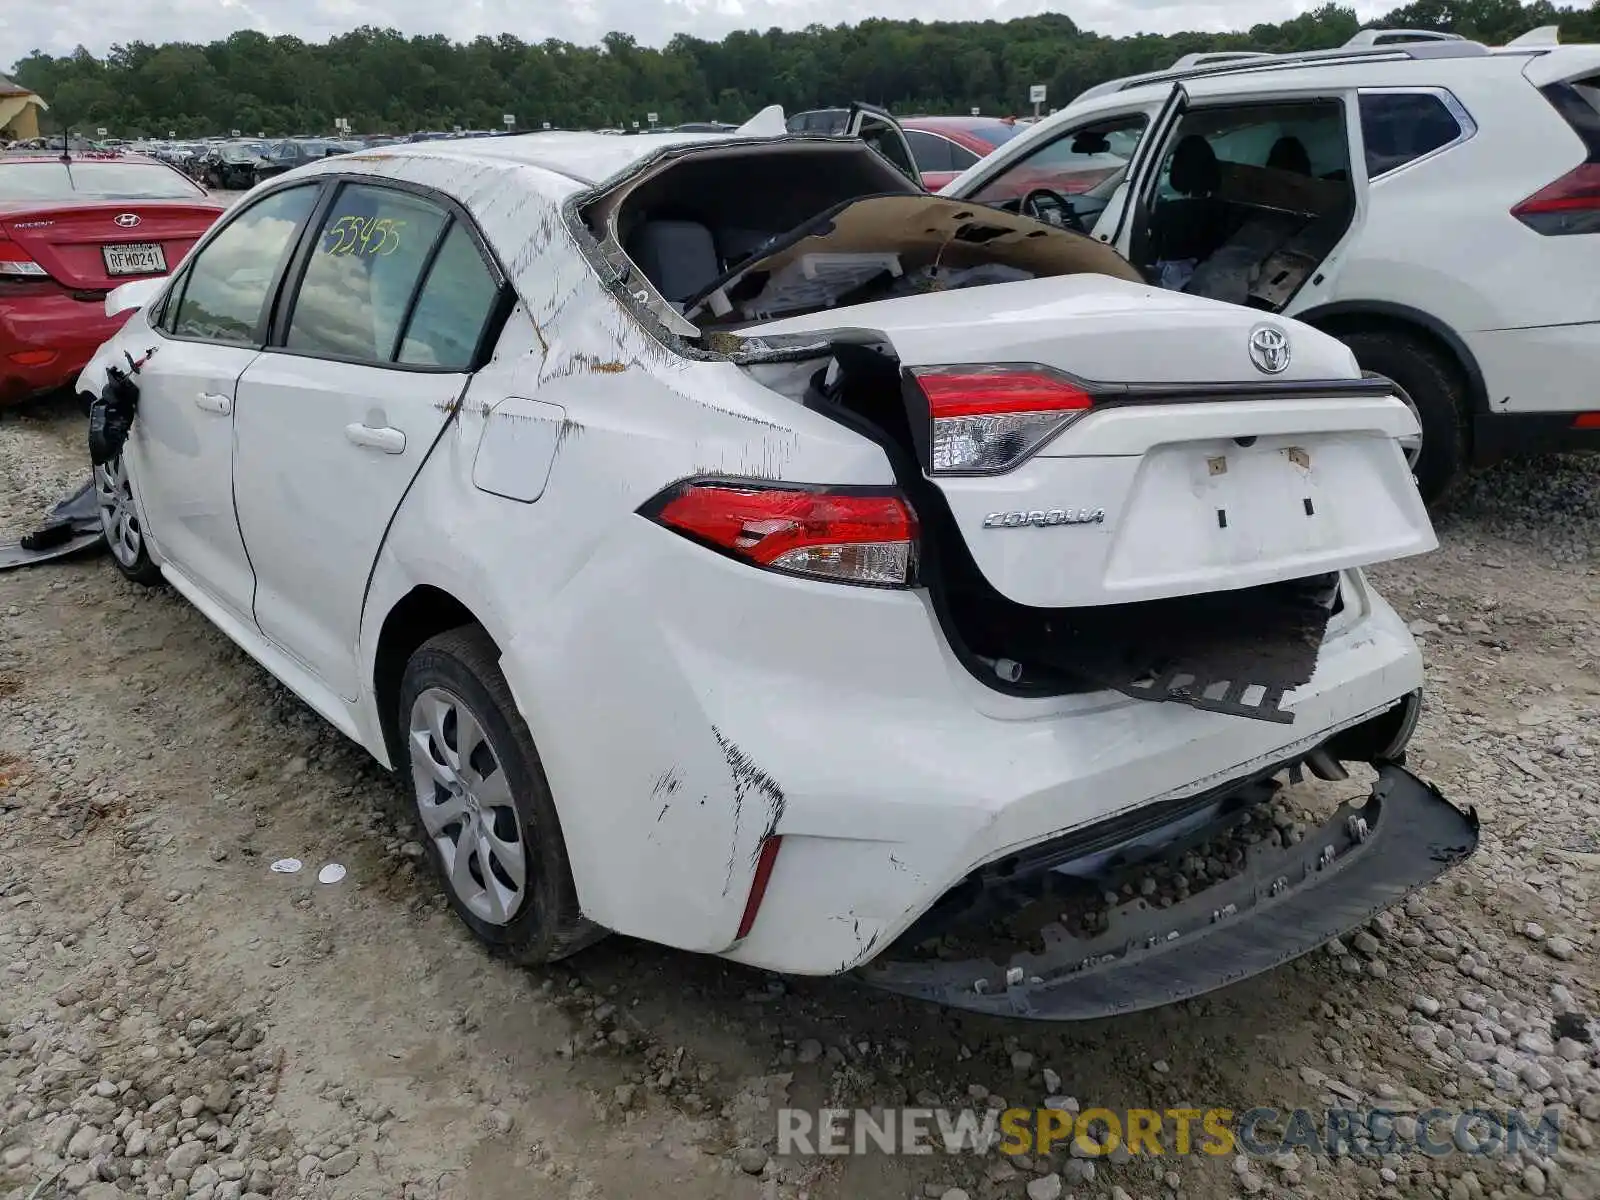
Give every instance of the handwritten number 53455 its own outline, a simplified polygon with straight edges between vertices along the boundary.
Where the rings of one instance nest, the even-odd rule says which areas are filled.
[[[392,218],[364,218],[357,215],[348,214],[337,218],[329,228],[322,247],[323,253],[333,255],[390,256],[399,248],[405,221]]]

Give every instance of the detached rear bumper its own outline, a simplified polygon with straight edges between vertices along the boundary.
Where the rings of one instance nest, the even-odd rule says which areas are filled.
[[[1387,765],[1362,808],[1347,804],[1300,844],[1278,851],[1256,846],[1245,871],[1165,910],[1134,903],[1113,912],[1107,930],[1092,937],[1078,938],[1056,923],[1039,928],[1043,950],[1022,952],[1001,963],[990,959],[908,961],[897,944],[856,974],[867,983],[901,994],[989,1014],[1051,1020],[1082,1020],[1141,1010],[1191,998],[1277,967],[1362,924],[1469,856],[1478,844],[1476,810],[1460,811],[1431,786],[1397,765]]]

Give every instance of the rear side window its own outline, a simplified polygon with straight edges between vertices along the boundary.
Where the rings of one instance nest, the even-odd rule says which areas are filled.
[[[1405,164],[1461,139],[1467,131],[1442,97],[1431,93],[1378,93],[1362,93],[1359,102],[1366,168],[1369,179],[1374,179]]]
[[[944,172],[954,169],[952,159],[952,143],[943,138],[918,130],[905,130],[905,136],[920,172]]]
[[[312,184],[271,194],[238,215],[205,246],[189,268],[169,331],[176,337],[254,345],[269,293],[294,236],[309,213],[320,188]]]
[[[404,332],[397,359],[401,363],[464,371],[471,367],[475,351],[498,298],[499,288],[465,227],[457,222],[451,229],[431,267]]]
[[[391,363],[403,321],[436,242],[449,217],[438,205],[409,193],[360,185],[347,185],[329,209],[310,254],[288,326],[286,348],[315,355],[371,363]]]

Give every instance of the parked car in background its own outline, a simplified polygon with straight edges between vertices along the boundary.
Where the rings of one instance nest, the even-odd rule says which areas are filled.
[[[227,190],[247,190],[260,180],[262,168],[269,166],[269,144],[259,141],[230,141],[210,148],[198,161],[199,176],[207,186]]]
[[[264,162],[255,168],[257,179],[270,178],[323,158],[351,152],[358,144],[332,139],[290,138],[272,144],[268,149]]]
[[[611,930],[782,972],[829,975],[857,969],[882,988],[996,1014],[1079,1019],[1165,1004],[1240,981],[1357,927],[1473,852],[1478,823],[1399,765],[1419,712],[1423,669],[1414,639],[1359,569],[1437,544],[1398,443],[1417,423],[1385,381],[1364,379],[1338,341],[1292,320],[1152,288],[1109,246],[1022,215],[936,195],[860,140],[783,135],[781,112],[728,134],[548,135],[460,140],[320,161],[256,189],[195,249],[174,281],[131,284],[106,304],[138,309],[79,379],[96,396],[114,368],[142,359],[132,431],[95,472],[113,563],[132,581],[167,581],[314,709],[397,773],[413,802],[423,852],[467,929],[515,962],[557,960]],[[1303,840],[1260,839],[1247,860],[1152,916],[1137,880],[1272,800],[1278,774],[1345,778],[1344,761],[1378,767],[1372,795],[1324,812]]]
[[[124,317],[105,314],[104,299],[107,290],[131,279],[164,275],[177,265],[224,208],[178,170],[153,159],[119,154],[71,156],[25,152],[0,155],[0,403],[12,402],[62,387],[74,378],[97,347],[116,332]]]
[[[937,190],[1026,128],[1013,118],[946,116],[903,117],[899,122],[917,165],[924,187]]]
[[[787,117],[786,125],[790,133],[850,137],[865,141],[910,178],[920,179],[919,169],[905,134],[897,120],[887,110],[868,104],[857,102],[846,107],[809,110]]]
[[[1437,501],[1471,468],[1520,451],[1600,447],[1600,45],[1559,46],[1554,30],[1539,30],[1500,48],[1408,31],[1367,31],[1344,49],[1196,63],[1098,86],[968,170],[945,193],[1028,213],[1112,243],[1156,284],[1301,319],[1341,338],[1364,369],[1390,379],[1418,415],[1422,435],[1407,448],[1423,495]]]

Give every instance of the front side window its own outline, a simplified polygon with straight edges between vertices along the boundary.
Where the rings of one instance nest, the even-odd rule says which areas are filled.
[[[1143,112],[1101,118],[1068,131],[1015,160],[990,179],[970,198],[993,205],[1018,200],[1040,187],[1067,196],[1086,193],[1112,179],[1120,182],[1149,122]]]
[[[1427,92],[1361,93],[1359,104],[1367,176],[1372,179],[1456,141],[1464,135],[1463,126],[1441,96]]]
[[[293,307],[285,344],[288,350],[335,358],[376,363],[392,363],[401,326],[433,247],[449,217],[438,205],[410,193],[362,185],[346,185],[328,211],[312,249]]]
[[[187,271],[169,331],[179,337],[254,345],[275,278],[300,226],[310,212],[319,190],[315,184],[279,191],[250,206],[225,226],[201,251]]]

